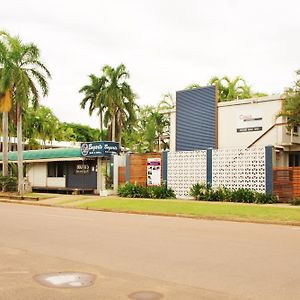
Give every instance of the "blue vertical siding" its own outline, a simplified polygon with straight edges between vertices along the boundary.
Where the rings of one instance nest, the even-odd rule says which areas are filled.
[[[195,89],[180,91],[176,93],[176,151],[180,151],[199,150],[211,148],[216,148],[216,128],[217,124],[216,119],[216,89],[214,85],[206,87]]]

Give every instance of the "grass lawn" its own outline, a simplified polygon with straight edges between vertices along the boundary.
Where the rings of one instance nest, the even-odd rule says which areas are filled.
[[[23,196],[26,197],[30,197],[42,199],[46,199],[59,197],[61,195],[50,193],[39,193],[29,192],[31,193],[27,193]]]
[[[186,201],[182,200],[160,200],[136,199],[113,197],[108,197],[86,203],[74,203],[74,206],[82,208],[121,212],[129,212],[151,214],[173,215],[200,218],[254,222],[287,224],[300,225],[300,207],[273,206],[269,205],[247,204],[243,204],[220,202],[222,203],[212,202]]]

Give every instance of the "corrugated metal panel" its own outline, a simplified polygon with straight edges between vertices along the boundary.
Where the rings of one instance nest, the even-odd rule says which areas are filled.
[[[176,93],[176,151],[202,150],[209,148],[216,148],[216,89],[214,85],[207,87],[196,89],[180,91]]]
[[[52,159],[59,158],[76,158],[81,157],[80,148],[57,148],[55,149],[33,150],[23,151],[23,159],[24,161],[29,160]],[[12,152],[9,152],[9,161],[16,161],[18,160],[16,151]],[[2,153],[0,153],[0,161],[2,161]]]

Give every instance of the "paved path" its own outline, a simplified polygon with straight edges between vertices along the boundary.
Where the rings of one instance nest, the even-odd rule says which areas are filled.
[[[300,227],[296,227],[199,220],[177,218],[110,213],[90,211],[0,203],[0,299],[20,299],[25,300],[46,299],[92,299],[130,299],[127,295],[140,290],[155,291],[163,295],[163,299],[177,300],[185,299],[300,299]],[[77,289],[55,289],[39,285],[33,278],[36,274],[62,271],[74,271],[89,272],[98,276],[93,287]]]

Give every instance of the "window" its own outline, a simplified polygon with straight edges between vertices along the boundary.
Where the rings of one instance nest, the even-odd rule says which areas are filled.
[[[294,154],[289,154],[289,167],[296,167],[300,166],[300,153],[292,153]]]
[[[51,162],[49,163],[48,164],[48,177],[64,177],[64,173],[63,164],[59,162]]]

